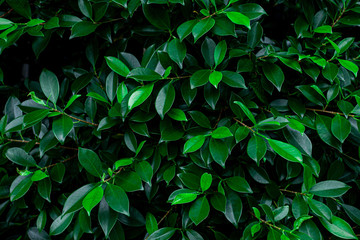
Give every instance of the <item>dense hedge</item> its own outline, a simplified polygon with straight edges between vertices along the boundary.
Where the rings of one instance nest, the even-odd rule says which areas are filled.
[[[0,223],[1,239],[189,239],[297,239],[310,240],[333,239],[358,239],[360,231],[359,158],[360,134],[360,82],[358,77],[359,51],[360,2],[353,0],[264,0],[258,1],[236,0],[77,0],[0,0],[0,86],[3,113],[0,123]]]

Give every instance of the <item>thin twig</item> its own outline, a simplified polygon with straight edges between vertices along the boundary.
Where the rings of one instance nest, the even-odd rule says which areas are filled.
[[[124,18],[118,18],[116,19],[112,19],[107,21],[101,22],[95,22],[95,24],[101,24],[110,23],[115,21],[124,20]]]
[[[308,108],[305,109],[308,110],[316,112],[321,112],[335,115],[337,114],[341,115],[345,115],[344,113],[332,111],[320,109]],[[347,116],[355,118],[353,117],[357,116],[353,114],[348,114]]]
[[[13,11],[12,7],[10,10],[0,16],[0,18],[2,18],[6,16],[12,12]]]
[[[348,155],[344,153],[340,152],[342,155],[352,160],[358,162],[356,163],[360,163],[360,160],[359,160]]]
[[[344,7],[338,18],[335,20],[331,26],[333,28],[336,24],[341,18],[344,13],[345,13],[346,8],[344,5]]]
[[[56,109],[52,109],[53,111],[58,112],[71,118],[80,122],[81,122],[97,127],[98,125],[98,124],[90,122],[80,119],[76,117],[74,117],[70,115],[60,111]]]
[[[106,182],[107,182],[111,180],[112,178],[113,180],[113,177],[120,173],[124,168],[122,166],[121,168],[114,172],[113,175],[103,181]]]
[[[73,156],[68,158],[62,161],[49,165],[42,168],[39,170],[44,170],[55,166],[60,163],[64,163],[73,159],[77,157],[77,155],[75,155]]]
[[[256,132],[251,128],[253,127],[250,127],[239,120],[235,118],[233,118],[234,120],[242,125],[247,128],[254,133]]]
[[[293,191],[285,189],[279,189],[280,191],[285,192],[296,194],[299,194],[305,196],[307,195],[304,193]]]
[[[190,78],[191,76],[190,74],[189,76],[185,76],[171,77],[165,78],[165,80],[169,80],[178,79]]]
[[[169,214],[173,209],[175,206],[172,206],[160,220],[158,223],[159,226],[160,224]]]
[[[23,143],[27,143],[32,142],[27,140],[11,139],[4,139],[7,141],[12,142]],[[78,148],[76,148],[65,146],[58,146],[61,148],[71,150],[78,151]],[[40,145],[40,142],[35,142],[35,145]]]

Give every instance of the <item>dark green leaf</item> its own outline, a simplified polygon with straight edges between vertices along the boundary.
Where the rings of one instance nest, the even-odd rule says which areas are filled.
[[[351,187],[344,183],[339,181],[331,180],[326,180],[328,181],[323,181],[318,183],[311,188],[310,191],[312,193],[318,196],[323,197],[339,197],[346,193]]]
[[[208,217],[210,210],[210,206],[208,201],[206,197],[201,197],[194,202],[190,208],[189,212],[189,216],[192,221],[197,225],[199,224]]]
[[[78,155],[79,161],[82,166],[91,174],[97,177],[101,177],[102,173],[102,166],[101,162],[99,158],[95,152],[89,149],[81,148],[79,148]]]
[[[20,165],[29,167],[33,167],[37,166],[37,165],[33,157],[25,152],[22,148],[19,148],[15,147],[13,148],[9,148],[6,152],[5,154],[8,159],[13,162]]]

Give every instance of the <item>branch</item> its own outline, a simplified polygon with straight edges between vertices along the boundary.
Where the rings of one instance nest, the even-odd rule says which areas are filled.
[[[344,13],[345,13],[346,8],[344,5],[344,7],[338,18],[335,20],[331,26],[333,28],[336,24],[341,18]]]
[[[335,115],[337,114],[342,115],[344,116],[345,114],[344,113],[332,111],[320,109],[308,108],[305,109],[308,110],[316,112],[321,112]],[[357,116],[353,114],[350,114],[347,116],[355,118]]]
[[[340,152],[342,155],[352,160],[358,162],[356,163],[360,163],[360,160],[354,158],[344,153]]]
[[[124,168],[122,166],[121,168],[114,172],[113,175],[108,178],[104,180],[104,182],[108,182],[109,181],[115,176],[121,172]]]
[[[234,120],[242,125],[247,128],[254,133],[256,132],[251,128],[253,127],[250,127],[239,120],[235,118],[233,118]]]
[[[166,213],[160,220],[158,223],[159,226],[160,224],[169,214],[175,207],[175,205],[173,205]]]
[[[285,189],[278,189],[282,192],[286,192],[295,194],[299,194],[305,196],[307,196],[305,193],[293,191]]]
[[[15,139],[5,139],[6,141],[20,143],[28,143],[32,141],[23,140]],[[71,150],[78,151],[78,148],[76,148],[65,146],[58,146],[61,148]],[[35,145],[40,145],[40,142],[35,142]]]
[[[80,122],[81,122],[97,127],[98,125],[98,124],[90,122],[80,119],[76,117],[74,117],[70,115],[60,111],[56,109],[51,109],[54,111],[60,113],[69,117]]]
[[[12,12],[13,11],[12,7],[10,10],[0,16],[0,18],[2,18],[6,16]]]
[[[75,155],[73,156],[68,158],[62,161],[49,165],[42,168],[39,170],[44,170],[55,166],[60,163],[64,163],[73,159],[77,157],[77,155]]]

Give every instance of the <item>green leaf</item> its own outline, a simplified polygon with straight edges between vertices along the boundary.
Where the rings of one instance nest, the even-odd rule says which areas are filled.
[[[253,192],[245,178],[238,176],[234,176],[236,177],[231,177],[226,179],[226,182],[229,187],[233,190],[237,192],[244,193],[253,193]]]
[[[237,7],[237,10],[247,16],[252,20],[261,16],[265,14],[267,14],[263,8],[258,4],[254,3],[245,3],[247,4],[242,4]]]
[[[325,219],[321,218],[319,219],[322,224],[329,232],[338,237],[345,239],[358,239],[356,235],[351,227],[347,222],[340,218],[333,215],[330,222]]]
[[[332,135],[331,128],[332,119],[329,117],[322,115],[317,115],[316,118],[316,129],[321,139],[327,144],[341,151],[341,144],[339,140]]]
[[[179,193],[181,194],[177,194],[173,200],[171,204],[174,205],[179,204],[183,204],[188,203],[194,201],[197,197],[198,195],[194,193]]]
[[[65,112],[65,108],[66,109],[71,106],[74,101],[78,98],[82,96],[80,95],[73,95],[69,100],[66,105],[64,109]]]
[[[186,45],[178,39],[176,38],[175,38],[169,42],[167,49],[169,56],[175,63],[177,63],[181,70],[183,67],[183,62],[185,58],[186,54]]]
[[[50,175],[52,179],[53,180],[59,183],[62,183],[65,173],[65,167],[63,163],[59,163],[51,169]]]
[[[332,119],[331,128],[331,130],[334,136],[342,143],[343,143],[350,133],[351,129],[351,125],[349,121],[343,117],[338,114]]]
[[[65,231],[70,224],[74,216],[74,213],[66,213],[68,214],[63,214],[57,217],[53,222],[50,227],[50,233],[49,231],[50,236],[53,235],[58,235]]]
[[[238,194],[232,191],[229,191],[226,196],[226,200],[225,217],[237,228],[242,214],[243,206],[241,199],[238,195]]]
[[[251,120],[253,124],[256,124],[256,122],[255,118],[251,112],[246,105],[245,106],[242,102],[238,101],[234,101],[234,103],[240,106],[240,107],[248,118],[250,119],[248,120]]]
[[[354,63],[348,60],[337,59],[342,66],[353,73],[355,76],[356,78],[357,76],[357,74],[359,70],[359,67]]]
[[[192,89],[205,85],[209,80],[209,79],[211,72],[209,69],[202,69],[204,70],[199,70],[197,71],[192,75],[190,79],[190,83],[191,89]]]
[[[245,15],[239,12],[225,12],[227,16],[233,23],[245,26],[246,27],[249,29],[251,29],[250,23],[250,19]]]
[[[93,183],[91,183],[86,185],[85,185],[78,189],[72,193],[70,195],[66,200],[64,204],[64,206],[62,212],[63,216],[65,214],[74,212],[82,208],[82,201],[83,199],[86,195],[89,192],[97,185]]]
[[[77,23],[71,28],[71,34],[70,39],[71,39],[79,37],[83,37],[88,35],[94,32],[99,25],[92,22],[86,21],[82,21]]]
[[[19,176],[12,182],[9,190],[10,192],[10,201],[14,202],[14,201],[19,199],[25,195],[28,191],[32,185],[33,181],[31,179],[31,175],[26,175],[28,176]]]
[[[351,187],[344,183],[339,181],[331,180],[326,180],[328,181],[323,181],[318,183],[311,188],[310,191],[312,193],[315,195],[322,197],[339,197],[346,193]]]
[[[211,28],[215,25],[215,21],[213,18],[209,17],[210,18],[203,19],[198,22],[192,29],[192,34],[194,37],[194,42],[195,42],[201,37],[209,31],[211,30]]]
[[[142,180],[149,184],[151,187],[151,179],[153,175],[153,170],[149,162],[145,161],[144,161],[137,163],[135,166],[135,170],[138,175],[142,178]]]
[[[65,115],[63,115],[60,117],[53,121],[52,129],[55,137],[56,137],[61,144],[64,144],[66,136],[69,134],[73,127],[73,122],[71,118]]]
[[[102,165],[100,160],[97,154],[93,151],[92,150],[79,147],[78,154],[78,158],[80,163],[85,169],[87,171],[94,176],[99,177],[99,179],[102,175]]]
[[[177,121],[187,121],[186,115],[185,115],[184,111],[183,111],[180,109],[175,108],[171,108],[168,113],[167,113],[169,117]]]
[[[108,184],[105,190],[105,198],[110,207],[117,212],[124,214],[128,216],[130,215],[129,208],[129,200],[126,193],[125,192],[122,188],[116,185],[110,184]]]
[[[90,97],[99,101],[102,102],[109,104],[108,100],[106,98],[99,94],[95,92],[91,92],[89,93],[85,96]]]
[[[206,116],[206,115],[199,111],[190,111],[188,112],[193,120],[200,126],[206,128],[211,128],[211,125],[209,120]]]
[[[22,148],[14,147],[15,148],[10,148],[6,151],[5,156],[11,161],[19,165],[29,167],[33,167],[37,166],[37,164],[32,156],[26,153]]]
[[[281,88],[284,81],[284,74],[280,67],[278,65],[271,63],[264,63],[262,67],[264,73],[267,79],[276,87],[279,92],[281,91]]]
[[[300,65],[298,61],[292,59],[280,57],[281,56],[277,56],[277,57],[282,63],[291,68],[301,73],[302,73],[302,70]]]
[[[149,235],[150,235],[154,232],[158,230],[158,224],[154,215],[149,212],[147,212],[146,217],[146,229]]]
[[[225,163],[228,157],[229,153],[227,143],[220,139],[211,138],[210,141],[209,148],[211,156],[212,156],[216,163],[217,163],[224,168],[225,168]]]
[[[221,127],[219,127],[212,132],[211,137],[216,139],[220,139],[230,137],[234,136],[233,135],[227,127],[223,126]]]
[[[47,117],[50,111],[51,110],[45,109],[39,109],[41,110],[36,110],[25,115],[23,120],[23,124],[24,128],[27,128],[36,124],[40,122],[46,117]]]
[[[84,208],[87,212],[89,216],[92,209],[98,204],[99,204],[103,196],[104,192],[104,191],[101,185],[93,189],[86,195],[82,201],[82,204]]]
[[[132,171],[127,171],[129,172],[122,172],[122,173],[117,175],[115,180],[116,185],[119,185],[124,191],[128,192],[132,192],[140,190],[143,190],[142,182],[140,177],[136,172]]]
[[[139,88],[136,90],[131,94],[128,102],[128,106],[129,110],[130,110],[140,105],[151,95],[154,85],[155,84],[151,83]]]
[[[225,40],[219,42],[216,47],[214,53],[214,55],[215,67],[219,65],[224,59],[226,54],[227,49],[227,45]]]
[[[342,40],[338,43],[338,46],[340,50],[339,54],[341,54],[345,52],[345,51],[349,49],[350,45],[351,46],[355,39],[354,37],[349,37],[347,38],[346,38]]]
[[[259,136],[255,135],[253,135],[250,139],[247,146],[247,153],[251,159],[252,159],[258,164],[259,164],[261,159],[265,156],[267,149],[266,144],[263,138]]]
[[[213,71],[209,76],[209,82],[216,88],[218,88],[218,85],[222,79],[222,73],[218,71]]]
[[[281,206],[283,207],[279,207],[275,209],[274,208],[273,214],[274,212],[274,218],[275,222],[277,222],[283,219],[288,215],[289,211],[289,206]]]
[[[118,219],[119,214],[111,209],[105,199],[103,198],[100,202],[99,206],[98,215],[98,221],[104,233],[106,238],[108,238],[109,235],[117,222],[117,217]]]
[[[259,22],[254,22],[256,23],[252,24],[251,28],[248,32],[247,37],[247,43],[250,48],[253,49],[258,45],[260,41],[263,34],[263,29],[260,24]]]
[[[114,74],[114,72],[112,72],[107,76],[106,81],[106,92],[108,97],[111,102],[112,103],[115,98],[117,92],[118,84],[118,79],[117,75]]]
[[[190,20],[181,24],[177,29],[177,33],[179,37],[180,41],[182,41],[191,33],[193,28],[197,23],[197,21],[195,20]]]
[[[148,68],[145,68],[139,67],[132,70],[131,70],[127,77],[130,78],[131,78],[137,81],[152,81],[156,80],[161,79],[161,75],[154,71]]]
[[[186,144],[185,142],[183,153],[189,153],[194,152],[201,148],[205,141],[205,138],[207,138],[203,135],[199,135],[194,137],[193,137],[186,141]]]
[[[295,147],[287,143],[282,142],[277,140],[272,139],[268,139],[268,142],[275,152],[285,159],[290,161],[295,162],[302,163],[303,159],[301,154],[299,150]]]
[[[228,71],[222,71],[222,80],[220,80],[229,86],[235,88],[242,88],[246,89],[247,88],[245,84],[244,78],[239,73]]]
[[[190,208],[189,212],[189,216],[191,220],[196,224],[194,225],[198,225],[204,220],[208,217],[210,210],[210,206],[208,201],[206,197],[205,196],[198,199],[194,202]]]
[[[169,111],[173,104],[175,99],[175,90],[172,84],[168,83],[170,84],[166,84],[164,87],[163,86],[159,92],[155,101],[155,106],[156,110],[161,118],[162,119],[164,119],[165,114]]]
[[[6,0],[7,4],[19,14],[29,19],[31,19],[32,16],[31,9],[30,5],[28,0]]]
[[[87,0],[78,0],[78,5],[80,10],[83,15],[91,19],[92,17],[92,7],[89,1]]]
[[[346,213],[352,221],[358,225],[360,225],[360,210],[357,208],[353,206],[345,204],[341,204],[341,206],[342,206]]]
[[[329,207],[325,204],[319,201],[312,199],[308,199],[308,204],[310,208],[315,214],[316,215],[323,218],[328,220],[329,221],[331,220],[332,214],[332,213]]]
[[[176,232],[176,228],[170,227],[164,227],[152,233],[148,238],[148,240],[167,240],[171,238],[175,233]]]
[[[126,77],[130,72],[129,68],[120,60],[118,58],[110,56],[106,56],[105,59],[107,64],[110,68],[112,70],[121,76]],[[121,101],[118,102],[122,103],[121,102]],[[117,99],[119,100],[119,98]]]
[[[208,173],[203,173],[205,174],[202,174],[200,181],[201,189],[203,192],[209,189],[211,185],[212,181],[212,175]]]
[[[320,26],[315,29],[314,30],[315,33],[325,33],[325,34],[327,33],[332,34],[332,27],[328,25],[322,25],[324,26]]]
[[[325,67],[322,71],[323,76],[327,79],[332,82],[336,77],[338,73],[339,69],[337,65],[333,63],[329,62],[328,62]]]
[[[303,216],[304,216],[308,215],[309,211],[309,209],[306,203],[302,197],[303,196],[298,195],[297,194],[293,200],[292,205],[292,212],[295,218],[297,219]],[[295,223],[294,224],[295,226]]]
[[[164,8],[160,6],[162,5],[150,4],[142,4],[142,6],[143,12],[146,18],[151,24],[157,28],[165,30],[167,29],[170,30],[170,21],[169,12]]]
[[[204,240],[204,239],[199,233],[192,229],[187,229],[186,232],[186,234],[189,240]]]

